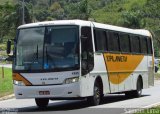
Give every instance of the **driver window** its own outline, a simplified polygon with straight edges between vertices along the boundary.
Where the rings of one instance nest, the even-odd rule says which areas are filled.
[[[88,73],[92,70],[94,66],[94,62],[93,49],[92,40],[91,27],[82,27],[81,30],[81,37],[82,35],[81,39],[82,38],[81,42],[82,46],[81,45],[82,49],[82,56],[81,54],[82,60],[82,75],[84,75]]]

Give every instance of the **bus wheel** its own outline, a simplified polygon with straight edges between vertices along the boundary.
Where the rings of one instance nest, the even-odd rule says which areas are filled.
[[[142,79],[140,77],[137,81],[137,89],[133,91],[129,91],[125,93],[125,95],[127,98],[136,97],[141,97],[142,93],[143,83],[142,84]]]
[[[142,87],[143,89],[142,80],[140,77],[137,82],[137,90],[134,91],[134,96],[137,97],[141,97],[142,93]]]
[[[41,108],[46,108],[49,102],[49,99],[45,98],[36,98],[35,101],[38,107]]]
[[[95,83],[93,92],[93,96],[87,98],[88,103],[93,106],[99,105],[101,100],[101,95],[102,97],[100,87],[98,83]]]

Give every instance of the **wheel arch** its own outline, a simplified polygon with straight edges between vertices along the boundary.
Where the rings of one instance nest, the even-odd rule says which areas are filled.
[[[103,86],[103,82],[101,76],[97,76],[95,80],[95,83],[93,84],[98,83],[100,87],[101,93],[103,96],[103,88],[104,90]]]
[[[137,83],[139,79],[140,80],[142,85],[142,90],[143,88],[143,80],[142,75],[139,75],[137,79]]]

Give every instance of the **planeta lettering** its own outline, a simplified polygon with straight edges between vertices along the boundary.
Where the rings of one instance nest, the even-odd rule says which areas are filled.
[[[127,56],[106,56],[107,61],[110,62],[127,62]]]

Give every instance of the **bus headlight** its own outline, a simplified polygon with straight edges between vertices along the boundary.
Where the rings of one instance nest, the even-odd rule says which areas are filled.
[[[67,84],[74,83],[79,81],[79,77],[72,77],[74,78],[70,78],[66,79],[64,83]]]
[[[22,82],[24,81],[19,81],[15,80],[12,82],[16,85],[20,86],[24,86],[26,85]]]

